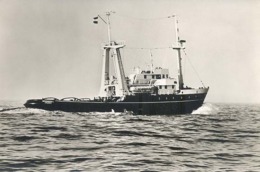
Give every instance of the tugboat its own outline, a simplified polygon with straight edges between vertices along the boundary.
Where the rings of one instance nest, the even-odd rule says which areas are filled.
[[[171,48],[178,53],[178,79],[172,78],[169,74],[169,70],[164,68],[159,67],[154,69],[146,70],[140,70],[140,68],[136,68],[134,73],[126,77],[125,74],[121,56],[120,49],[125,48],[125,43],[121,41],[111,41],[109,16],[111,15],[111,11],[106,13],[107,19],[106,21],[100,16],[93,18],[95,19],[100,18],[107,24],[108,30],[108,42],[102,45],[103,53],[103,62],[100,91],[98,96],[92,99],[86,98],[79,98],[71,97],[60,99],[50,97],[39,99],[30,99],[23,105],[28,108],[34,108],[52,111],[81,112],[132,112],[133,114],[146,115],[161,115],[165,114],[169,115],[180,114],[189,114],[193,111],[201,107],[207,94],[209,87],[191,88],[184,85],[182,70],[181,55],[181,51],[185,48],[184,46],[185,40],[180,40],[178,34],[179,30],[178,29],[176,16],[170,16],[175,18],[176,46],[172,46]],[[113,60],[116,77],[110,77],[110,60]],[[95,20],[94,23],[98,23]]]

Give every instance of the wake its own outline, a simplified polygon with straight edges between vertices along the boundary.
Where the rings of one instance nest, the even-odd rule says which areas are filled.
[[[206,114],[204,115],[212,114],[216,114],[218,112],[218,108],[214,105],[210,103],[204,103],[201,107],[196,110],[193,111],[192,114]]]
[[[0,109],[0,113],[10,114],[14,114],[18,113],[21,114],[36,113],[34,114],[46,112],[45,110],[35,109],[23,107],[9,107],[11,108],[7,107],[9,108],[2,108]]]
[[[6,108],[0,109],[0,112],[12,111],[13,110],[22,109],[26,107],[16,107],[14,108]]]

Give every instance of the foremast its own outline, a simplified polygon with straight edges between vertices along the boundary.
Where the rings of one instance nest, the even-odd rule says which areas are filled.
[[[110,20],[109,18],[112,12],[106,12],[107,20],[106,22],[99,16],[104,22],[107,26],[108,36],[108,42],[103,45],[102,44],[103,54],[103,64],[102,69],[101,84],[99,96],[101,97],[105,97],[107,96],[107,92],[106,88],[110,83],[110,77],[109,79],[110,73],[109,65],[110,63],[110,58],[112,58],[114,62],[114,69],[116,76],[117,82],[115,85],[115,96],[121,96],[129,94],[129,90],[127,86],[123,64],[121,55],[120,50],[120,48],[124,48],[125,44],[126,43],[122,42],[111,41],[111,33]]]

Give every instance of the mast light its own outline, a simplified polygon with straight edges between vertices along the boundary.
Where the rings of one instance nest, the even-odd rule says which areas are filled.
[[[181,40],[179,41],[180,43],[181,48],[185,48],[186,42],[186,40]]]

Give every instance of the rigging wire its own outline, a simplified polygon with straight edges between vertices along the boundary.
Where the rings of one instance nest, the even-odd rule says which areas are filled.
[[[205,86],[200,77],[198,73],[193,65],[190,60],[185,50],[183,48],[183,51],[185,55],[188,60],[188,61],[192,67],[196,74],[198,78],[203,86],[204,88]]]
[[[186,58],[182,58],[183,60],[184,65],[182,66],[184,66],[183,73],[183,77],[186,78],[186,60],[187,62]]]
[[[169,49],[172,47],[126,47],[126,49],[136,49],[145,50],[149,50],[162,49]]]
[[[147,18],[133,17],[126,15],[118,14],[118,12],[116,16],[124,18],[132,19],[137,20],[142,20],[143,21],[148,20],[146,21],[151,20],[149,21],[154,20],[159,20],[172,18],[176,16],[177,15],[172,15],[163,17],[151,18]]]

